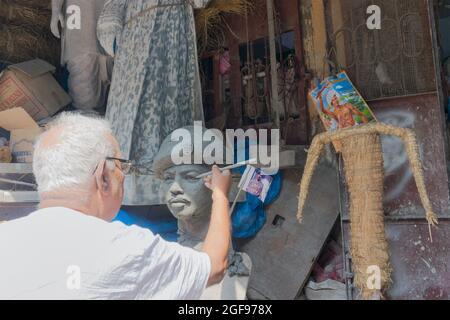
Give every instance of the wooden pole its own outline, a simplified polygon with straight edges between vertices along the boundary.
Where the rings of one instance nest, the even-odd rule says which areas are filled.
[[[279,110],[278,77],[277,67],[276,50],[275,24],[274,17],[274,4],[273,0],[266,0],[267,4],[268,24],[269,35],[270,53],[271,75],[271,81],[272,115],[275,118],[273,122],[276,128],[280,129],[280,114]]]

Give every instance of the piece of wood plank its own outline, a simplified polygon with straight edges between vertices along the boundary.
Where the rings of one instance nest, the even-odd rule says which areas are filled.
[[[303,223],[301,225],[296,219],[298,200],[299,185],[303,170],[294,169],[284,170],[282,191],[278,199],[266,210],[267,216],[267,221],[264,227],[253,239],[240,244],[239,250],[248,253],[252,261],[253,267],[247,296],[251,299],[295,299],[307,281],[313,266],[339,215],[338,175],[336,167],[323,160],[319,165],[314,175],[309,196],[304,213]],[[305,154],[301,158],[306,159]]]
[[[303,168],[306,160],[305,146],[286,145],[281,147],[279,151],[279,169],[299,168]],[[258,148],[260,148],[260,145],[250,146],[250,155],[254,155],[255,157],[259,158]],[[264,153],[267,153],[266,157],[271,158],[271,147],[266,145]]]

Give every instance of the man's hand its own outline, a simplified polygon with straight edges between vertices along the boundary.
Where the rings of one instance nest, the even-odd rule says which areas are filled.
[[[217,197],[223,197],[228,198],[228,194],[230,189],[231,183],[231,172],[228,170],[221,171],[217,166],[213,166],[212,171],[212,175],[208,176],[204,179],[206,187],[213,191],[213,199]]]
[[[229,170],[221,172],[217,166],[213,166],[212,175],[205,178],[205,185],[214,192],[212,196],[213,202],[211,212],[211,217],[209,229],[203,245],[203,251],[209,256],[211,263],[211,272],[208,282],[208,286],[218,283],[223,279],[228,265],[228,253],[231,240],[231,224],[229,212],[229,206],[228,195],[231,184],[231,174]]]

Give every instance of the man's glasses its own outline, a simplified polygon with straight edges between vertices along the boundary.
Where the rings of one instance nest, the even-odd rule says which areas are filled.
[[[122,159],[113,157],[106,157],[106,160],[117,161],[120,163],[120,168],[123,174],[126,175],[130,174],[132,171],[134,167],[133,161],[129,160]]]

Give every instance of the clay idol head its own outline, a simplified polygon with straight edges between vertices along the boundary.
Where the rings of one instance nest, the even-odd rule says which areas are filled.
[[[204,128],[194,130],[194,126],[183,127],[184,132],[190,136],[173,142],[171,133],[163,142],[158,153],[155,158],[153,164],[153,168],[156,176],[160,178],[162,182],[159,195],[162,202],[167,204],[168,208],[175,217],[180,220],[189,220],[189,219],[206,217],[210,215],[212,200],[210,190],[205,187],[203,178],[197,178],[198,175],[205,173],[211,170],[211,164],[215,163],[216,158],[212,159],[208,157],[208,152],[203,153],[209,142],[203,142],[203,134]],[[223,137],[219,134],[214,135],[214,143],[220,143],[223,147]],[[198,157],[194,160],[194,147],[195,141],[202,141],[199,145],[197,143],[195,152],[202,155],[200,163]],[[174,149],[176,154],[183,153],[183,163],[179,165],[179,159],[174,159]],[[176,150],[180,150],[183,152],[176,152]]]

